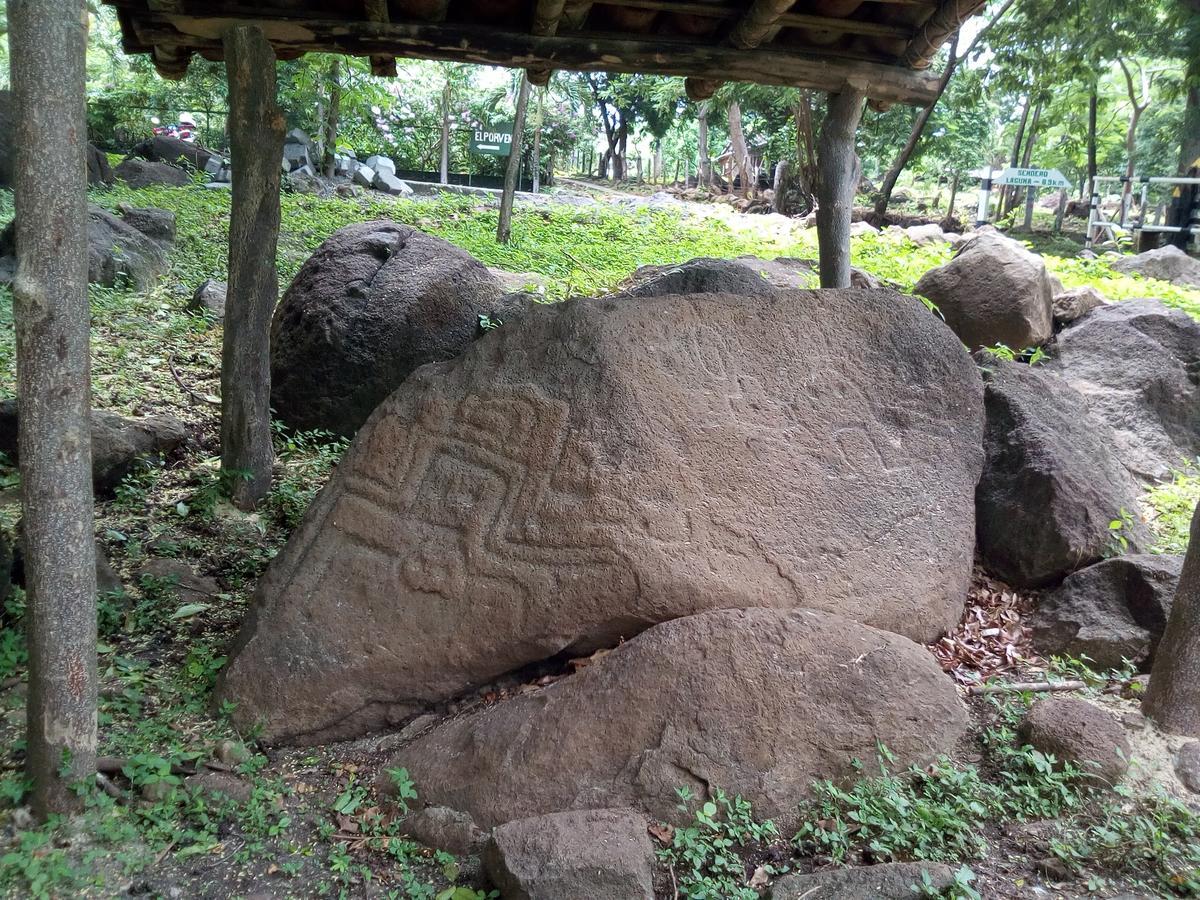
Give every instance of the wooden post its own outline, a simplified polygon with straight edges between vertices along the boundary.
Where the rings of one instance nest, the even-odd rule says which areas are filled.
[[[828,110],[818,143],[819,166],[817,223],[818,231],[820,282],[822,288],[845,288],[850,286],[850,230],[852,206],[861,166],[855,148],[855,135],[862,112],[864,94],[851,88],[829,96]]]
[[[83,0],[9,0],[11,76],[15,105],[15,185],[17,269],[13,289],[19,408],[19,448],[25,553],[29,679],[27,706],[27,766],[33,781],[31,804],[37,818],[79,810],[83,799],[71,786],[94,784],[97,741],[96,591],[91,458],[85,93],[86,10]]]
[[[278,294],[276,254],[280,217],[280,162],[285,120],[276,103],[275,54],[257,26],[235,24],[223,34],[228,83],[232,181],[228,274],[229,280],[222,353],[222,420],[221,425],[222,471],[231,481],[233,502],[241,509],[252,509],[270,490],[273,458],[270,419],[270,382],[269,351],[271,318]]]
[[[511,235],[511,223],[514,195],[516,189],[522,150],[522,142],[530,84],[526,73],[522,73],[516,105],[511,148],[508,160],[502,193],[497,234],[497,243],[507,244]]]

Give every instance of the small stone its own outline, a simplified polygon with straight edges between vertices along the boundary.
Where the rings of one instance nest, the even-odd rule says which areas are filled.
[[[143,799],[152,802],[158,802],[168,796],[171,791],[173,786],[167,782],[163,781],[157,781],[142,785],[140,789],[140,793]]]
[[[14,809],[9,818],[10,823],[15,831],[22,831],[31,829],[36,827],[36,822],[28,806],[22,806]]]
[[[417,811],[403,821],[404,833],[416,841],[434,849],[443,850],[458,856],[465,856],[477,854],[488,838],[468,814],[442,806],[434,806]]]
[[[483,855],[485,869],[504,897],[513,900],[642,900],[652,900],[654,855],[645,817],[629,809],[606,809],[565,812],[513,821],[495,829]]]
[[[214,771],[205,771],[185,779],[184,785],[190,790],[203,794],[207,799],[217,802],[226,799],[242,804],[248,802],[253,794],[253,786],[245,780],[229,773]]]
[[[253,756],[242,742],[227,739],[219,742],[215,748],[214,755],[219,762],[229,766],[238,766],[248,761]]]
[[[198,287],[187,305],[189,311],[203,315],[217,321],[223,320],[225,312],[227,289],[226,283],[213,279],[206,279]]]
[[[1180,780],[1187,789],[1194,793],[1200,793],[1200,741],[1189,741],[1179,748],[1175,762],[1175,771]]]
[[[1064,882],[1070,880],[1071,874],[1064,864],[1058,859],[1054,857],[1047,857],[1036,862],[1034,867],[1036,872],[1044,878],[1054,882]]]

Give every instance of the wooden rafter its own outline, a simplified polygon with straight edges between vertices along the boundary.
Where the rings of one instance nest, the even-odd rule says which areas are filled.
[[[390,22],[390,17],[387,0],[364,0],[364,8],[367,22],[386,24]],[[376,55],[369,58],[372,75],[383,77],[396,77],[397,71],[395,57],[386,55]]]
[[[769,36],[773,37],[779,28],[779,21],[795,4],[796,0],[754,0],[746,12],[736,23],[730,33],[728,39],[733,46],[744,49],[756,48]]]
[[[390,55],[407,58],[425,58],[521,68],[565,69],[693,76],[804,87],[832,92],[851,86],[876,99],[925,105],[936,95],[937,78],[891,65],[853,61],[798,51],[752,50],[679,42],[666,49],[660,35],[599,40],[589,37],[539,36],[478,26],[419,23],[363,23],[334,20],[273,19],[260,13],[254,20],[280,53],[337,52],[363,56]],[[146,13],[133,18],[134,31],[144,47],[160,45],[203,51],[218,46],[221,30],[235,21],[228,18],[187,16]]]
[[[979,12],[985,4],[985,0],[943,0],[938,7],[910,41],[900,61],[904,66],[918,70],[928,68],[937,52],[947,39],[959,29],[964,21]]]

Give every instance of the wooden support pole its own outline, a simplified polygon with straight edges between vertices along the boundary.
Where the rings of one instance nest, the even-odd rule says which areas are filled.
[[[273,458],[270,418],[270,374],[269,359],[271,318],[278,295],[276,255],[280,218],[281,157],[285,118],[276,103],[275,57],[270,45],[256,26],[236,25],[227,29],[223,36],[228,83],[232,186],[228,273],[229,279],[222,352],[222,419],[221,426],[222,472],[230,479],[234,503],[241,509],[252,509],[270,490]]]
[[[530,85],[527,75],[522,72],[516,105],[510,154],[508,159],[502,193],[497,234],[497,243],[507,244],[511,235],[511,218],[521,159],[523,135]]]
[[[364,9],[367,21],[375,23],[386,24],[390,22],[390,15],[387,0],[364,0]],[[372,55],[369,60],[372,74],[379,77],[396,77],[397,73],[396,59],[392,56],[382,55]]]
[[[71,787],[94,782],[97,741],[96,589],[91,468],[88,272],[85,94],[86,11],[83,0],[9,0],[8,17],[16,127],[14,136],[17,271],[13,286],[13,309],[16,335],[19,449],[25,554],[29,680],[27,707],[27,766],[33,781],[31,804],[38,819],[81,809],[83,797]]]
[[[537,0],[534,11],[533,22],[531,33],[538,36],[547,36],[556,34],[565,9],[566,0]],[[549,82],[552,70],[544,68],[530,68],[527,72],[531,84],[544,88]]]
[[[865,98],[860,91],[846,90],[829,96],[828,110],[818,144],[818,203],[817,216],[820,280],[821,288],[845,288],[850,286],[850,229],[853,200],[860,172],[860,164],[855,148],[855,137]]]

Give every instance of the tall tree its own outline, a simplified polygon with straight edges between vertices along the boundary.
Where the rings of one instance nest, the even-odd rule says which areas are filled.
[[[1155,662],[1143,705],[1143,712],[1168,732],[1200,737],[1200,505],[1193,515],[1187,554],[1166,627],[1155,654]]]
[[[11,72],[16,114],[16,168],[15,187],[17,270],[13,291],[19,407],[19,447],[28,605],[27,631],[30,679],[27,706],[27,761],[33,782],[32,807],[39,818],[78,809],[83,796],[73,788],[94,783],[97,736],[96,592],[91,471],[89,335],[85,134],[85,65],[87,17],[83,0],[11,0],[9,7]]]

